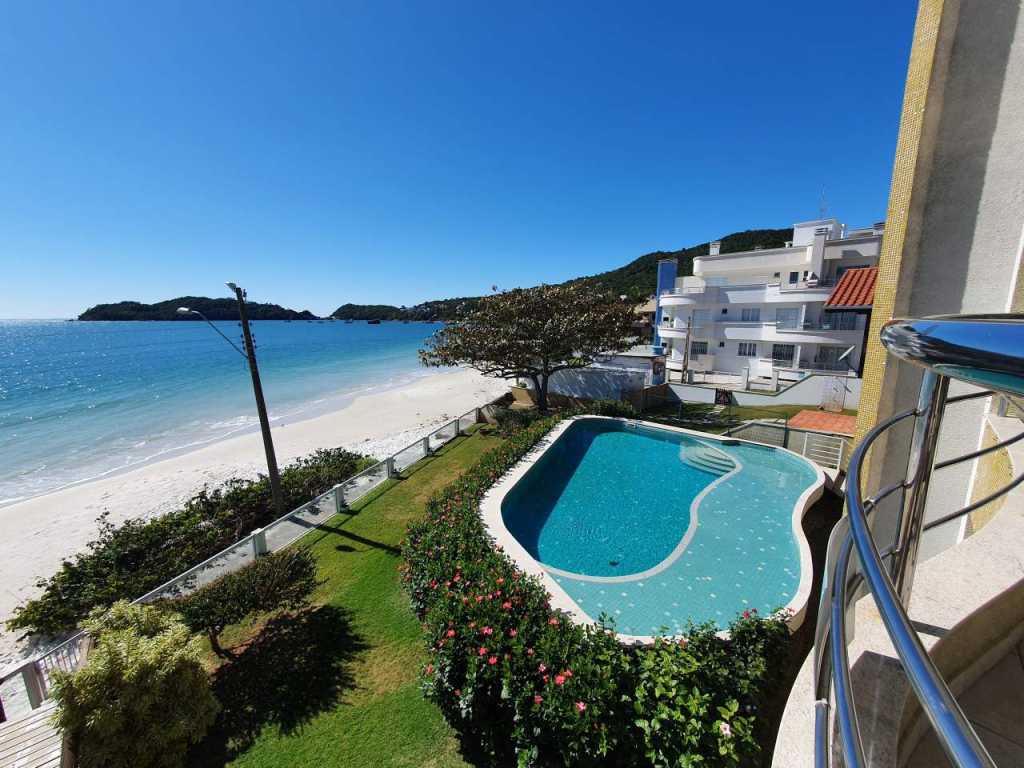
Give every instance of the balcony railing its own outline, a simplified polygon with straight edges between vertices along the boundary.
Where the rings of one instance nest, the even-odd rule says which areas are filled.
[[[994,762],[961,709],[918,636],[907,613],[922,535],[927,531],[960,518],[996,500],[1023,482],[1023,473],[998,490],[958,510],[925,523],[924,512],[932,472],[983,456],[1024,438],[1024,433],[958,457],[935,462],[940,423],[946,406],[1001,393],[1011,398],[1024,394],[1024,318],[1018,315],[891,321],[882,329],[882,342],[892,355],[925,368],[917,405],[876,425],[851,455],[846,494],[848,515],[837,524],[830,539],[814,645],[815,703],[815,766],[825,768],[831,764],[832,698],[834,693],[836,730],[845,768],[861,768],[868,764],[859,726],[847,647],[847,616],[860,587],[865,586],[876,606],[909,683],[950,762],[958,768],[994,768]],[[879,438],[901,423],[911,423],[913,430],[904,479],[868,494],[862,488],[865,457]],[[881,503],[891,496],[896,502],[894,541],[880,547],[874,539],[868,515],[878,516]],[[950,378],[992,389],[947,398]]]

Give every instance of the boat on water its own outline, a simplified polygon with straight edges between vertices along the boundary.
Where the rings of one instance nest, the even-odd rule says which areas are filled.
[[[352,319],[346,319],[345,322],[347,324],[351,324],[355,321]]]
[[[377,325],[381,324],[381,320],[379,319],[369,319],[371,320],[367,320],[367,324],[372,325]]]

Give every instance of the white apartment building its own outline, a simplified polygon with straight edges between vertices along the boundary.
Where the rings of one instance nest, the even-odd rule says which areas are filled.
[[[659,262],[654,343],[665,348],[669,381],[681,381],[685,370],[740,375],[742,381],[793,381],[818,370],[854,376],[859,372],[870,308],[870,297],[862,304],[850,303],[849,298],[863,293],[842,285],[843,301],[830,301],[842,276],[853,269],[877,267],[884,223],[861,229],[848,229],[833,218],[794,224],[793,240],[784,247],[721,254],[719,242],[711,243],[708,255],[694,258],[693,275],[677,278],[675,258]],[[873,293],[874,270],[849,277],[845,283],[870,281]]]

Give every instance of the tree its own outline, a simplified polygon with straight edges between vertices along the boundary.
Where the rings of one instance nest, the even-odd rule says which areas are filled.
[[[184,621],[193,631],[207,633],[212,651],[224,658],[232,658],[234,654],[220,645],[220,636],[226,627],[239,622],[251,615],[282,609],[295,609],[305,605],[308,597],[317,586],[315,559],[307,549],[294,548],[261,557],[237,571],[223,575],[193,592],[172,602],[171,607],[180,613]]]
[[[202,642],[176,616],[156,608],[119,601],[106,610],[97,608],[83,624],[95,644],[84,666],[75,672],[54,672],[55,723],[69,737],[79,765],[83,768],[177,768],[184,764],[188,746],[202,738],[219,711],[202,664]]]
[[[433,335],[419,352],[421,361],[428,366],[468,365],[489,376],[504,378],[527,378],[534,384],[540,410],[547,410],[547,392],[550,375],[560,370],[587,367],[602,356],[627,349],[635,339],[633,303],[583,285],[543,285],[535,288],[511,290],[483,298],[460,319],[450,323]]]

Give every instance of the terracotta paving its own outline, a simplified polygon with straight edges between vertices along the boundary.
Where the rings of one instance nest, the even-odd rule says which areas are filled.
[[[799,412],[788,421],[789,427],[800,428],[851,436],[855,435],[856,416],[839,414],[813,409],[808,409]]]

